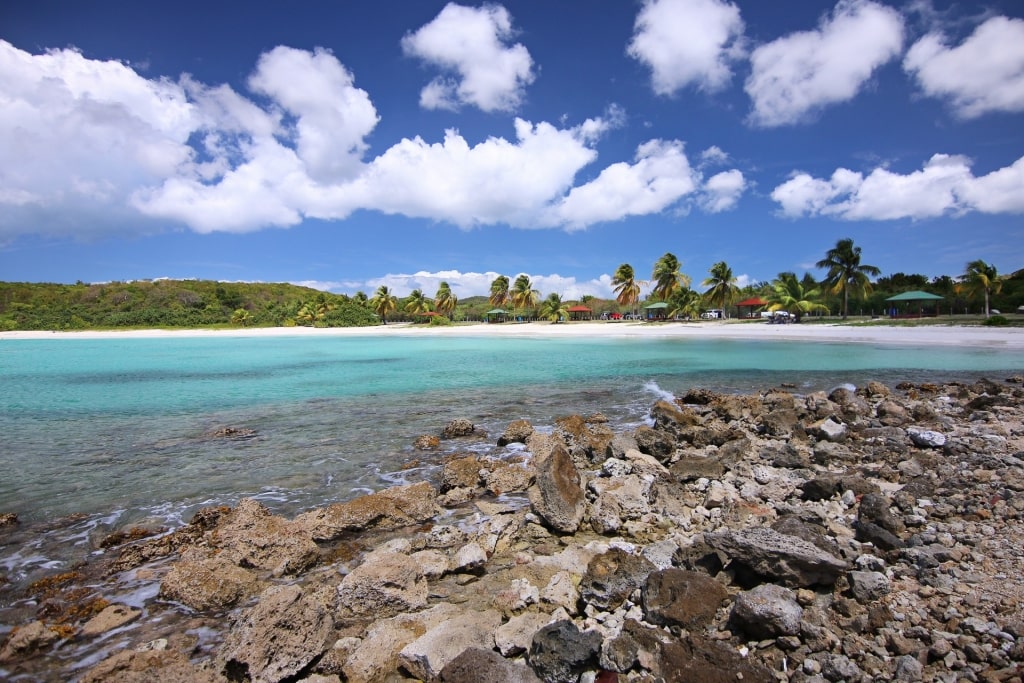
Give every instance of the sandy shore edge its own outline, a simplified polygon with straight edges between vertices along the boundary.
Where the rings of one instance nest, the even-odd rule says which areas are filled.
[[[565,324],[535,323],[470,324],[445,327],[428,327],[403,323],[361,328],[324,328],[290,327],[217,330],[210,329],[55,332],[45,331],[17,331],[0,333],[0,340],[220,337],[334,337],[394,336],[511,337],[534,338],[655,338],[660,339],[711,338],[777,341],[817,341],[833,343],[865,343],[916,346],[950,346],[991,347],[1018,350],[1024,349],[1024,330],[1013,328],[996,328],[957,326],[906,327],[846,324],[842,325],[775,325],[726,321],[652,324],[639,322],[577,322]]]

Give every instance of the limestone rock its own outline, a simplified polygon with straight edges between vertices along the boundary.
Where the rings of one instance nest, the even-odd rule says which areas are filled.
[[[719,606],[728,596],[725,586],[703,573],[673,568],[650,572],[644,585],[642,597],[645,620],[653,624],[693,630],[705,627],[712,621]]]
[[[471,434],[475,431],[475,426],[470,420],[463,418],[458,418],[449,422],[442,430],[442,438],[446,439],[450,439],[467,436]]]
[[[394,487],[348,501],[313,510],[296,518],[296,523],[306,525],[315,541],[331,541],[350,531],[360,531],[372,528],[385,530],[398,528],[428,521],[440,513],[436,489],[426,481],[414,484]]]
[[[375,616],[379,618],[419,609],[427,604],[428,586],[419,564],[409,556],[398,552],[381,552],[368,555],[363,562],[344,578],[337,589],[339,612],[345,616]]]
[[[220,549],[220,555],[237,566],[268,570],[276,576],[296,574],[315,564],[319,558],[319,550],[304,523],[291,521],[272,515],[266,507],[253,499],[243,499],[238,506],[220,520],[213,535],[213,544]]]
[[[675,440],[671,434],[643,425],[634,430],[633,437],[636,441],[638,450],[654,457],[660,462],[665,462],[671,457],[675,450]]]
[[[171,568],[162,581],[159,594],[161,598],[178,602],[198,611],[223,610],[260,591],[260,582],[254,573],[235,564],[220,554],[209,554],[198,547],[188,550]]]
[[[476,456],[470,456],[448,460],[443,467],[440,482],[440,490],[444,492],[461,487],[476,488],[480,483],[482,470],[484,465],[481,459]]]
[[[468,543],[460,548],[452,559],[450,569],[453,572],[472,573],[481,573],[485,570],[485,566],[487,561],[487,553],[476,543]]]
[[[634,475],[628,475],[619,477],[601,477],[590,480],[587,488],[597,496],[591,504],[590,517],[591,525],[598,534],[617,532],[625,521],[638,519],[651,512],[650,503],[653,479]]]
[[[440,446],[440,438],[434,435],[421,435],[414,440],[413,447],[418,450],[437,450]]]
[[[227,679],[212,671],[201,669],[193,665],[185,654],[174,650],[150,650],[119,651],[95,665],[79,679],[79,683],[151,683],[156,680],[162,683],[226,683]]]
[[[530,646],[533,636],[538,630],[551,622],[551,616],[541,612],[525,612],[519,615],[512,616],[508,621],[497,628],[494,635],[495,644],[499,652],[506,657],[513,657],[527,650]]]
[[[524,463],[497,462],[489,465],[483,473],[484,485],[486,490],[493,495],[500,495],[511,492],[525,491],[535,482],[536,472],[531,465]]]
[[[614,546],[606,552],[596,556],[590,561],[579,588],[582,599],[587,603],[604,610],[613,610],[619,607],[633,591],[642,586],[651,572],[656,570],[655,565],[641,555],[634,555]]]
[[[397,670],[399,666],[398,652],[434,627],[460,614],[461,610],[452,604],[441,603],[428,609],[416,612],[405,613],[376,621],[367,631],[363,638],[344,661],[342,668],[348,683],[366,683],[379,680],[388,673]]]
[[[795,593],[790,589],[773,584],[762,584],[748,591],[742,592],[736,596],[731,615],[732,622],[755,639],[762,639],[796,635],[800,633],[803,610],[797,601]]]
[[[58,634],[52,630],[40,621],[33,621],[11,633],[0,651],[0,662],[9,662],[42,650],[56,642],[59,638]]]
[[[216,659],[219,671],[232,680],[239,680],[239,675],[246,675],[254,683],[276,683],[298,673],[327,649],[329,637],[333,630],[333,622],[326,595],[318,592],[305,593],[298,585],[274,585],[263,592],[258,603],[243,613],[225,638]]]
[[[836,421],[830,417],[812,424],[808,431],[820,439],[831,442],[840,442],[846,439],[848,428],[845,423]]]
[[[90,637],[102,634],[136,620],[142,614],[141,610],[127,605],[111,604],[83,625],[80,635]]]
[[[527,420],[519,419],[511,422],[506,428],[504,432],[497,442],[498,447],[503,447],[511,443],[526,443],[528,439],[535,429]]]
[[[447,664],[440,673],[440,682],[445,683],[480,683],[484,681],[507,683],[540,683],[540,680],[531,669],[521,664],[508,660],[492,650],[477,648],[470,648],[465,650]]]
[[[781,582],[789,586],[806,587],[817,585],[831,586],[847,568],[847,562],[799,538],[782,534],[768,528],[754,528],[737,531],[725,531],[706,534],[704,540],[710,547],[721,552],[741,569],[750,571],[757,575]]]
[[[501,615],[495,610],[466,612],[435,626],[400,651],[399,659],[405,669],[418,678],[425,680],[433,680],[437,678],[444,667],[463,651],[469,648],[492,649],[495,645],[494,632],[501,622]]]
[[[532,640],[528,658],[529,664],[537,676],[546,683],[563,683],[577,680],[580,673],[597,665],[602,638],[599,633],[592,631],[581,632],[572,621],[562,620],[548,625],[537,631]]]
[[[906,430],[912,442],[917,446],[923,448],[942,448],[947,442],[946,436],[940,432],[912,427]]]
[[[586,504],[580,473],[563,447],[556,445],[545,460],[537,464],[537,477],[535,485],[528,492],[533,511],[555,530],[564,533],[574,533],[578,528],[585,512]]]

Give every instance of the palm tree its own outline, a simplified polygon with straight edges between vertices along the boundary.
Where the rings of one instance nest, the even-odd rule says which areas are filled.
[[[328,313],[336,307],[332,303],[328,302],[325,294],[321,292],[316,295],[312,301],[306,302],[301,304],[295,316],[296,321],[303,325],[314,326],[323,326]]]
[[[433,306],[431,300],[426,297],[421,289],[417,288],[412,291],[405,301],[404,308],[405,311],[412,314],[421,314],[431,311]]]
[[[666,312],[666,317],[671,318],[682,316],[689,318],[698,318],[701,312],[701,296],[696,292],[688,287],[680,287],[673,292],[669,297],[667,301],[668,305]]]
[[[639,302],[639,297],[643,281],[636,280],[633,267],[627,263],[622,263],[616,270],[611,280],[618,303],[631,309]]]
[[[369,302],[374,312],[381,317],[383,324],[387,325],[387,315],[396,310],[398,306],[398,302],[397,298],[386,285],[381,285],[377,290]]]
[[[511,299],[516,310],[532,307],[536,305],[540,295],[539,291],[533,288],[532,282],[528,276],[524,274],[520,274],[516,279],[511,290]]]
[[[794,272],[783,272],[772,282],[771,289],[766,296],[770,304],[769,310],[773,312],[783,310],[793,313],[796,317],[796,321],[800,322],[803,315],[817,311],[828,313],[828,308],[817,300],[821,295],[821,291],[815,287],[808,287],[808,281],[806,276],[803,281],[798,280]]]
[[[838,241],[835,247],[827,252],[825,258],[816,263],[816,267],[828,269],[824,284],[831,293],[843,296],[843,312],[841,317],[845,320],[848,316],[848,305],[851,292],[862,297],[872,291],[869,276],[878,276],[881,272],[877,267],[861,264],[861,247],[854,246],[853,239],[846,238]]]
[[[457,297],[452,291],[449,284],[445,281],[441,281],[434,300],[435,307],[438,312],[447,317],[451,318],[458,301]]]
[[[726,318],[728,311],[728,306],[732,304],[739,290],[736,284],[737,280],[733,275],[732,269],[723,261],[718,261],[709,270],[709,277],[702,282],[702,286],[710,288],[703,293],[711,308],[722,309]]]
[[[243,308],[239,308],[234,311],[231,317],[231,323],[234,325],[239,325],[246,328],[250,323],[252,319],[249,311]]]
[[[568,318],[568,312],[566,304],[562,301],[562,297],[556,293],[551,293],[541,304],[539,313],[540,317],[547,319],[555,323]]]
[[[666,253],[656,262],[652,274],[652,279],[655,284],[652,293],[655,298],[665,302],[674,291],[683,286],[690,287],[691,281],[689,277],[680,272],[680,263],[676,256],[670,253]]]
[[[1002,287],[1002,281],[998,274],[996,267],[979,259],[966,264],[966,271],[962,278],[966,285],[966,290],[969,295],[973,296],[980,292],[984,292],[984,308],[986,319],[990,314],[989,300],[990,294],[998,294]]]
[[[491,282],[489,303],[496,308],[502,308],[510,301],[510,294],[509,290],[510,282],[508,276],[500,275]]]
[[[369,300],[365,292],[359,290],[353,295],[352,300],[358,304],[368,308],[369,305]]]

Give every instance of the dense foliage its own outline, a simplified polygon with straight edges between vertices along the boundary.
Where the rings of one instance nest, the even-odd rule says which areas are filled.
[[[348,297],[288,284],[234,283],[194,280],[157,280],[90,284],[0,283],[0,330],[61,330],[152,327],[173,328],[212,326],[283,326],[302,325],[329,327],[375,325],[378,321],[371,310]]]

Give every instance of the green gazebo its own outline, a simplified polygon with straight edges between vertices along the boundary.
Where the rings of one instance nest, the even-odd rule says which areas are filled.
[[[508,313],[505,310],[498,308],[488,311],[485,316],[488,323],[506,322]]]
[[[944,301],[944,297],[923,291],[917,290],[902,293],[885,299],[885,301],[893,304],[906,303],[909,305],[915,302],[919,304],[917,314],[909,313],[901,315],[896,312],[898,310],[895,306],[889,311],[890,317],[924,317],[925,313],[923,307],[926,302]]]
[[[644,307],[644,309],[648,312],[646,316],[648,320],[659,319],[664,319],[666,316],[666,311],[669,305],[665,302],[658,302]]]

